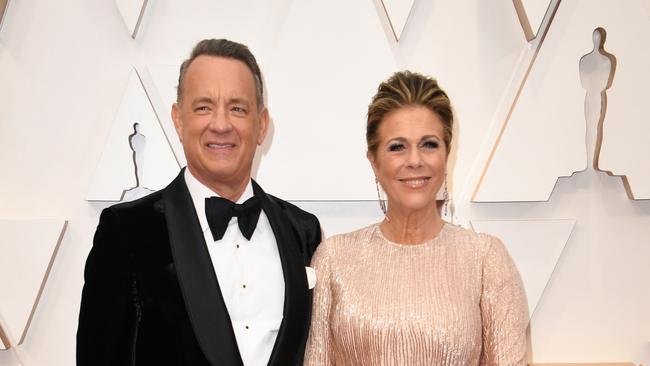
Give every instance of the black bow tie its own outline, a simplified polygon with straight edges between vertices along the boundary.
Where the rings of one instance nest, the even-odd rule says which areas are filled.
[[[219,197],[210,197],[205,199],[205,211],[207,219],[214,241],[221,240],[232,217],[237,217],[240,231],[247,240],[250,240],[256,227],[259,217],[261,209],[261,204],[259,198],[254,196],[246,201],[242,204],[237,204],[229,200]]]

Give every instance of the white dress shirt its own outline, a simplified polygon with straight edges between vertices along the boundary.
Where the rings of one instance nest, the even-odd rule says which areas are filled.
[[[285,289],[282,267],[275,237],[266,214],[262,210],[255,230],[249,242],[241,233],[235,216],[231,219],[222,239],[214,242],[205,213],[205,198],[218,195],[200,182],[186,169],[184,175],[186,183],[192,198],[219,284],[232,324],[237,343],[244,365],[248,366],[267,365],[283,318],[284,297]],[[241,203],[254,196],[250,180],[245,190],[237,203]]]

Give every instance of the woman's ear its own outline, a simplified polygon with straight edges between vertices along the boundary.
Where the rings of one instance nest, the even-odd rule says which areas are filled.
[[[376,178],[377,176],[377,168],[374,154],[369,150],[367,152],[367,158],[369,161],[373,170]]]

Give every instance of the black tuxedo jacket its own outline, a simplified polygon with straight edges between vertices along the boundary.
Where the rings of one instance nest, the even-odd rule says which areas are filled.
[[[164,189],[136,201],[114,205],[103,211],[95,234],[93,246],[87,260],[77,336],[77,365],[243,365],[230,320],[192,201],[182,172]],[[302,364],[311,311],[312,294],[308,287],[305,270],[321,238],[320,226],[316,217],[286,202],[266,194],[253,182],[254,194],[262,199],[262,207],[268,218],[277,241],[285,282],[284,316],[268,365],[289,365]]]

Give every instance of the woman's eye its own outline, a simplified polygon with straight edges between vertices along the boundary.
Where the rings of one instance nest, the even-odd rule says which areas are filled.
[[[439,143],[436,141],[426,141],[422,143],[422,145],[423,147],[429,149],[435,149],[439,147]]]
[[[401,151],[405,149],[405,147],[403,144],[395,143],[397,144],[393,144],[389,145],[388,150],[391,152]]]

